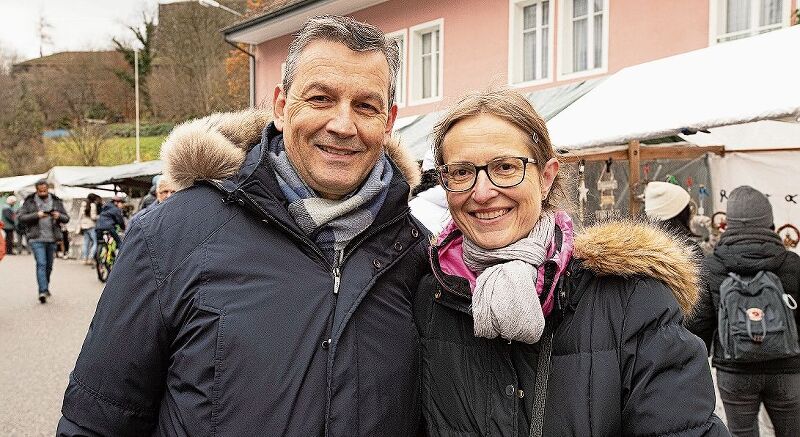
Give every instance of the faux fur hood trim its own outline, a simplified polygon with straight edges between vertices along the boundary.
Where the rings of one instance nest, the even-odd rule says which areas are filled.
[[[272,119],[271,111],[264,109],[249,109],[237,112],[217,113],[200,119],[190,120],[175,127],[161,147],[161,158],[165,164],[164,175],[174,182],[177,190],[187,188],[199,180],[216,180],[229,178],[238,172],[250,147],[261,141],[262,130]],[[402,147],[397,139],[393,138],[385,146],[387,154],[401,171],[412,188],[420,182],[420,169],[408,151]]]
[[[690,315],[699,297],[699,275],[696,255],[678,238],[652,224],[630,221],[614,221],[587,228],[575,237],[575,257],[583,261],[583,266],[598,275],[618,275],[624,277],[643,275],[662,280],[672,291],[684,314]]]

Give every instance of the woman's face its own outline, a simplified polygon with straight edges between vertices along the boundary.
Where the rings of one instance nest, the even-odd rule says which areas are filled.
[[[465,192],[447,192],[448,205],[454,221],[465,235],[479,246],[486,249],[494,249],[504,247],[528,235],[540,217],[542,201],[546,196],[558,171],[558,161],[554,158],[545,164],[544,171],[540,173],[536,164],[527,164],[524,180],[518,185],[508,188],[500,188],[491,183],[485,171],[479,171],[473,188]],[[481,114],[459,121],[449,130],[442,143],[444,163],[469,162],[480,166],[498,157],[523,157],[534,158],[529,146],[528,134],[516,126],[494,115]]]

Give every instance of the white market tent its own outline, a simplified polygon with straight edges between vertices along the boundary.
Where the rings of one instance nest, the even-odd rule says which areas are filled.
[[[714,211],[725,210],[725,201],[722,190],[728,193],[738,185],[750,185],[770,195],[776,226],[800,221],[800,195],[791,202],[787,196],[800,194],[800,99],[800,25],[626,68],[613,75],[548,122],[554,144],[579,156],[594,151],[613,151],[630,158],[631,186],[638,183],[638,161],[646,158],[644,147],[639,155],[639,141],[678,136],[693,144],[680,143],[663,148],[648,146],[651,157],[654,152],[665,158],[664,151],[677,157],[696,156],[711,150],[719,156],[708,156],[713,192]]]
[[[44,178],[45,174],[35,174],[31,175],[25,175],[0,178],[0,193],[13,193],[23,188],[33,185],[37,180]]]
[[[676,135],[686,128],[697,130],[764,120],[786,119],[795,122],[800,115],[800,59],[796,56],[800,48],[800,25],[722,44],[626,68],[614,74],[550,120],[548,126],[554,144],[571,150],[659,138]]]
[[[47,174],[47,180],[56,185],[83,186],[95,186],[107,184],[116,184],[140,179],[145,186],[150,187],[150,178],[163,172],[163,161],[157,160],[144,162],[118,165],[114,166],[96,166],[92,167],[80,166],[61,166],[53,167]]]

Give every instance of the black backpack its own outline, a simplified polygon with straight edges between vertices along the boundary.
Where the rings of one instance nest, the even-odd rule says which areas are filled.
[[[743,277],[731,272],[720,286],[720,305],[718,315],[718,331],[724,359],[746,362],[756,362],[789,357],[800,355],[800,347],[794,313],[797,308],[797,303],[789,294],[785,293],[780,279],[775,273],[767,271],[759,271],[754,277]]]

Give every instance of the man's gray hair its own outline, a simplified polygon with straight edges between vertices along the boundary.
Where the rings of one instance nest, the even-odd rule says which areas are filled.
[[[396,41],[387,39],[381,30],[372,25],[357,21],[349,17],[329,15],[321,15],[309,19],[290,44],[284,72],[283,87],[284,94],[288,94],[297,69],[301,52],[313,41],[324,40],[342,43],[351,50],[359,52],[380,51],[385,55],[388,63],[390,75],[388,95],[388,110],[394,103],[394,98],[396,79],[400,67],[399,50]]]

